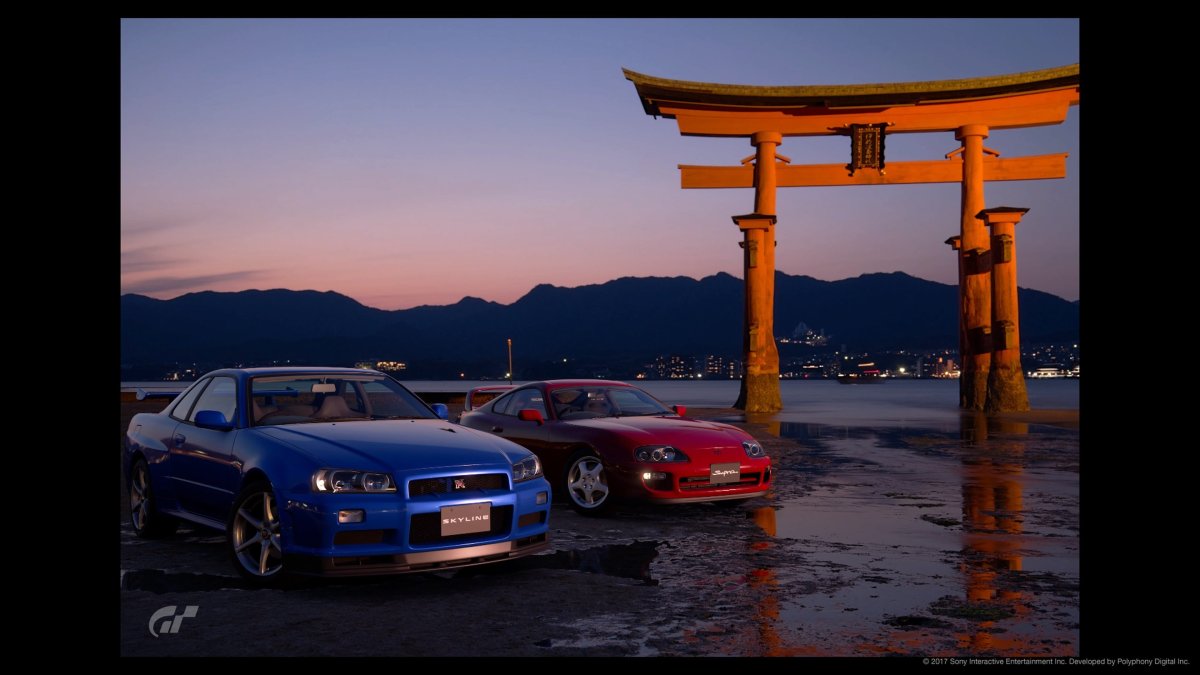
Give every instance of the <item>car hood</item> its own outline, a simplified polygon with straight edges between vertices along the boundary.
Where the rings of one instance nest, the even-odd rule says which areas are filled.
[[[687,418],[648,416],[631,416],[627,417],[612,417],[565,421],[561,424],[583,429],[614,433],[633,441],[638,445],[667,444],[683,449],[696,449],[730,447],[740,447],[741,441],[753,439],[739,428],[721,423]]]
[[[294,447],[309,456],[315,463],[332,468],[342,468],[396,471],[400,472],[457,467],[491,467],[509,469],[512,463],[529,455],[528,451],[511,442],[493,435],[452,424],[441,419],[348,421],[257,427],[256,432]]]

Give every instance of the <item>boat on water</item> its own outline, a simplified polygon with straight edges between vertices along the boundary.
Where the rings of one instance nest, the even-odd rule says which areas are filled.
[[[875,384],[882,383],[885,379],[880,370],[876,367],[874,362],[857,363],[857,370],[852,372],[838,374],[837,381],[842,384]]]
[[[1027,377],[1034,379],[1065,378],[1069,376],[1069,371],[1061,366],[1056,364],[1049,364],[1027,372]]]

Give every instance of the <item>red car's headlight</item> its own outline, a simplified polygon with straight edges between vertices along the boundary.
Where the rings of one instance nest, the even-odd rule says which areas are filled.
[[[747,456],[751,458],[758,458],[765,457],[766,455],[765,451],[760,444],[755,441],[743,441],[742,444]]]
[[[642,446],[635,450],[635,458],[641,462],[659,463],[664,462],[684,462],[689,461],[687,456],[681,451],[671,446],[663,445]]]

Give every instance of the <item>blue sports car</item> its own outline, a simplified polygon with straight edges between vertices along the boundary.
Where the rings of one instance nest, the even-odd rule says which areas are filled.
[[[228,551],[239,574],[265,586],[287,574],[360,575],[426,571],[494,562],[530,554],[547,548],[550,490],[537,457],[512,441],[445,422],[445,405],[431,408],[394,379],[375,371],[338,368],[251,368],[218,370],[205,374],[158,413],[134,415],[127,432],[125,459],[133,530],[142,538],[172,534],[180,519],[227,531]]]

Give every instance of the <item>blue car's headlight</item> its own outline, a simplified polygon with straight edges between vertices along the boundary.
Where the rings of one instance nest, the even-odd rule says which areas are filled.
[[[742,446],[744,449],[747,456],[751,458],[758,458],[766,456],[765,450],[755,441],[743,441]]]
[[[681,451],[671,446],[660,445],[638,447],[635,451],[635,458],[641,462],[684,462],[688,461],[688,457]]]
[[[340,469],[321,469],[314,473],[312,484],[313,490],[317,492],[385,493],[396,492],[395,482],[390,474],[385,473]]]
[[[517,483],[531,480],[542,475],[542,467],[536,455],[532,455],[529,457],[513,464],[512,471],[514,484]]]

